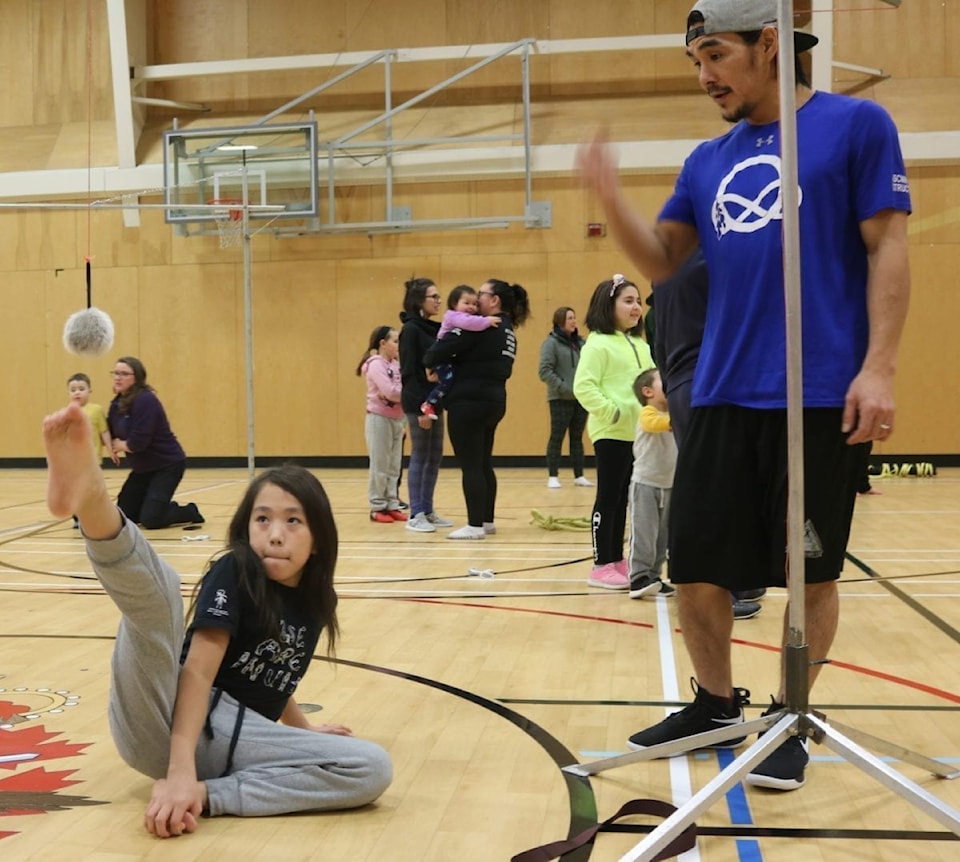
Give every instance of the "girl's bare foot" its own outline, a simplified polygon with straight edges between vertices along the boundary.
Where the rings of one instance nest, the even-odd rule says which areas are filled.
[[[52,514],[57,517],[66,517],[76,513],[87,536],[91,538],[105,538],[118,532],[120,527],[119,512],[109,498],[101,468],[97,461],[93,445],[91,425],[77,403],[72,404],[46,417],[43,422],[43,436],[48,466],[47,504]]]

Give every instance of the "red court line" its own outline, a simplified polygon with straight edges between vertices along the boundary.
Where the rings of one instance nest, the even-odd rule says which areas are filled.
[[[472,602],[461,602],[452,600],[415,598],[402,600],[420,603],[476,608],[551,616],[635,627],[653,630],[653,624],[598,616],[540,609],[533,609]],[[828,661],[831,666],[861,674],[921,692],[955,704],[960,704],[960,694],[954,693],[919,682],[901,677],[878,670],[838,660],[832,659]],[[781,652],[781,647],[737,638],[731,638],[733,644],[777,653]],[[674,632],[681,633],[678,627]]]

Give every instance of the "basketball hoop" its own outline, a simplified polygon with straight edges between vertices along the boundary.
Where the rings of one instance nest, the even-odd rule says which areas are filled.
[[[218,208],[213,211],[219,234],[221,248],[235,247],[242,244],[243,236],[243,203],[242,199],[226,198],[220,199],[210,199],[208,203]]]

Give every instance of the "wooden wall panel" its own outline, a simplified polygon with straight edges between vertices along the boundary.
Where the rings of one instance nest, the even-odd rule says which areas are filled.
[[[233,263],[170,267],[141,267],[139,282],[139,347],[136,353],[148,370],[148,381],[154,385],[168,413],[172,427],[189,455],[213,455],[226,446],[244,453],[245,419],[240,401],[244,378],[244,366],[241,321],[241,268]]]
[[[333,263],[304,266],[296,262],[268,262],[256,264],[252,276],[254,303],[253,337],[255,361],[256,442],[258,451],[289,455],[330,454],[339,450],[339,416],[337,408],[339,392],[345,381],[337,362],[338,344],[346,335],[338,326],[338,293]]]
[[[7,85],[0,89],[0,126],[11,127],[21,126],[28,127],[34,124],[34,103],[35,85],[32,56],[34,47],[31,39],[25,38],[25,34],[31,34],[32,4],[19,2],[6,4],[3,13],[3,25],[0,29],[0,74]]]
[[[834,23],[834,55],[837,60],[881,69],[896,78],[934,78],[946,75],[948,53],[955,53],[951,47],[954,41],[947,30],[947,7],[955,4],[936,2],[907,2],[897,8],[872,0],[845,0],[835,4]],[[863,77],[846,73],[845,79]]]
[[[15,50],[26,61],[18,72],[9,80],[18,82],[26,69],[31,69],[35,87],[32,124],[85,121],[89,118],[96,120],[113,118],[113,104],[105,3],[80,4],[71,0],[41,0],[31,4],[30,41]],[[4,4],[8,6],[28,4]]]
[[[886,445],[875,447],[878,454],[886,452],[937,453],[956,452],[960,433],[960,378],[955,371],[960,365],[960,341],[956,336],[956,314],[944,312],[957,306],[956,284],[957,245],[911,245],[912,300],[903,342],[896,383],[897,431]]]
[[[544,388],[536,374],[539,349],[557,305],[572,305],[582,321],[595,283],[620,270],[649,290],[611,238],[587,239],[586,223],[604,220],[599,207],[571,177],[536,178],[532,197],[553,206],[553,228],[431,232],[276,239],[265,231],[252,239],[257,449],[263,455],[363,455],[363,386],[353,373],[372,327],[397,321],[405,279],[414,274],[434,277],[443,294],[460,281],[478,286],[492,274],[526,286],[535,316],[519,333],[520,352],[497,450],[499,454],[541,455],[548,427]],[[0,457],[39,457],[38,422],[42,414],[65,401],[65,377],[78,369],[90,373],[98,400],[109,401],[109,370],[119,354],[142,357],[190,455],[242,457],[246,451],[246,422],[242,251],[220,248],[218,237],[179,237],[157,211],[142,211],[140,228],[124,229],[119,211],[25,212],[0,211],[0,266],[5,313],[0,319],[0,362],[16,372],[0,376],[0,397],[25,417],[0,429]],[[541,0],[528,4],[450,0],[372,0],[362,4],[158,0],[149,6],[155,62],[505,40],[527,35],[552,39],[682,30],[689,0],[609,0],[586,14],[571,0]],[[910,170],[915,208],[909,227],[914,296],[898,375],[898,429],[888,452],[956,453],[960,430],[953,334],[945,329],[960,311],[953,284],[960,262],[960,168],[947,166]],[[699,94],[689,62],[679,49],[628,56],[533,58],[536,85],[551,98],[535,102],[534,138],[537,143],[575,142],[585,130],[610,121],[619,140],[714,135],[726,128]],[[60,0],[30,0],[10,12],[0,43],[23,80],[2,97],[4,125],[18,120],[17,141],[0,144],[0,170],[20,169],[32,150],[42,166],[77,167],[86,163],[86,54],[73,4]],[[895,75],[860,91],[889,108],[903,131],[960,127],[960,103],[954,97],[960,61],[946,48],[960,36],[957,4],[915,0],[892,12],[870,0],[848,0],[836,15],[838,59],[885,67]],[[523,182],[503,179],[397,185],[393,205],[411,207],[416,219],[522,213]],[[448,102],[474,100],[467,112],[438,99],[402,118],[397,134],[409,136],[516,130],[520,111],[513,95],[485,102],[504,81],[491,71],[479,93],[458,93]],[[94,302],[113,316],[118,339],[107,357],[81,361],[62,350],[62,322],[85,302],[84,255],[92,256]],[[183,85],[182,96],[193,100],[197,83],[215,98],[268,101],[317,83],[311,73],[305,79],[213,79]],[[356,82],[337,108],[319,116],[325,135],[337,133],[376,111],[373,77]],[[335,214],[342,220],[380,220],[385,212],[384,190],[376,185],[338,188]],[[642,211],[654,217],[673,186],[672,175],[625,177],[627,195]],[[435,82],[443,70],[433,64],[403,71],[402,88]],[[99,161],[110,160],[109,123],[97,121],[92,127]],[[109,68],[101,59],[93,74],[101,96]],[[644,98],[618,93],[619,82],[631,79]],[[572,100],[596,91],[600,81],[607,95]],[[106,22],[102,4],[94,4],[101,27]],[[144,141],[144,152],[157,153],[153,138]]]

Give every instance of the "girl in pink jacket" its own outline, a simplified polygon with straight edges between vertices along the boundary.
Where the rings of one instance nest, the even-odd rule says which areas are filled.
[[[407,520],[407,516],[400,508],[398,492],[405,418],[400,401],[401,379],[398,357],[398,331],[385,325],[373,329],[367,349],[356,373],[365,377],[367,386],[365,435],[369,458],[368,498],[370,505],[370,520],[379,523],[390,523]]]

